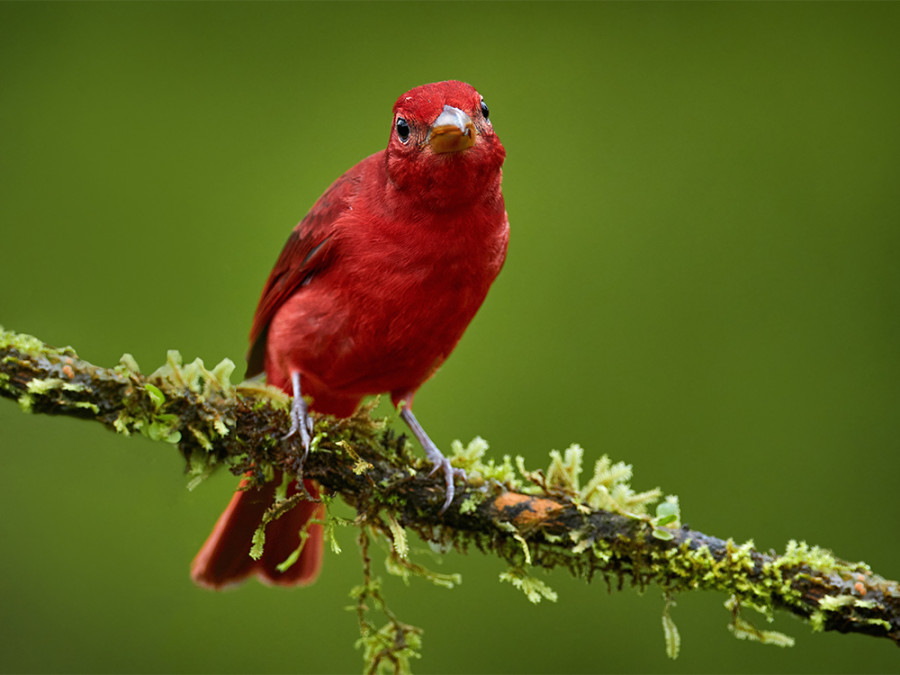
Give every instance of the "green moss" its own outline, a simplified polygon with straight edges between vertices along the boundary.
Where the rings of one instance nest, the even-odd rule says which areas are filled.
[[[485,461],[484,457],[489,447],[488,443],[478,435],[465,448],[459,440],[452,441],[449,455],[452,465],[465,470],[470,484],[475,486],[492,481],[502,484],[514,489],[518,481],[509,455],[504,455],[502,461],[497,463],[491,458]]]
[[[287,558],[276,566],[276,568],[279,572],[284,573],[297,562],[309,538],[309,532],[308,528],[305,528],[299,532],[299,545],[289,554]]]
[[[819,609],[825,612],[831,612],[846,606],[851,606],[855,604],[858,599],[851,595],[840,595],[836,596],[827,596],[822,598],[819,603]]]
[[[196,449],[189,455],[188,462],[188,472],[189,480],[187,484],[187,490],[192,491],[211,475],[216,466],[216,462],[214,458],[206,452]]]
[[[422,643],[420,629],[393,622],[389,622],[376,631],[369,631],[363,634],[357,641],[355,646],[363,651],[363,658],[367,666],[366,673],[392,673],[396,675],[409,675],[411,671],[410,661],[421,657],[420,651]]]
[[[98,406],[92,402],[84,401],[79,401],[74,403],[75,407],[89,410],[95,414],[99,414],[100,410]]]
[[[336,533],[337,526],[347,527],[356,525],[353,521],[337,516],[332,513],[332,503],[335,497],[323,494],[320,497],[326,508],[326,517],[323,523],[323,534],[324,540],[328,542],[333,553],[339,554],[343,551],[337,540]]]
[[[841,594],[834,596],[826,596],[820,599],[817,610],[810,615],[810,622],[814,632],[823,631],[830,616],[838,612],[850,610],[850,615],[854,622],[867,624],[891,630],[891,624],[883,619],[868,616],[864,613],[856,611],[860,609],[867,610],[873,609],[878,604],[871,600],[864,600],[855,595],[847,594]]]
[[[80,392],[85,390],[85,385],[80,383],[72,382],[58,378],[52,377],[50,378],[33,378],[27,383],[26,392],[18,397],[17,401],[23,412],[31,412],[36,399],[46,395],[53,391],[58,390],[70,392]],[[99,408],[93,403],[85,401],[71,402],[72,407],[88,409],[96,413],[99,412]]]
[[[208,452],[213,449],[212,443],[207,435],[202,431],[198,429],[194,428],[189,428],[189,430],[193,436],[204,450]]]
[[[652,522],[655,528],[660,528],[666,527],[671,528],[680,528],[680,510],[678,496],[670,495],[664,501],[657,505],[656,511],[656,515]]]
[[[391,543],[394,551],[401,560],[407,560],[409,553],[409,547],[406,532],[401,525],[397,521],[392,514],[387,514],[387,520],[391,536]]]
[[[58,378],[48,378],[44,379],[34,378],[29,381],[27,385],[28,394],[43,395],[53,390],[62,388],[65,383],[64,381]]]
[[[17,402],[23,412],[29,413],[32,412],[34,400],[34,397],[30,394],[21,394],[17,399]]]
[[[36,353],[47,349],[46,345],[34,336],[5,330],[1,325],[0,328],[0,348],[6,349],[11,348],[22,353]]]
[[[675,623],[670,616],[670,610],[675,604],[670,593],[666,593],[662,617],[662,621],[665,643],[666,653],[669,658],[673,660],[677,658],[680,650],[681,642],[680,634]]]
[[[158,409],[164,405],[166,398],[162,391],[156,386],[149,383],[145,383],[144,388],[155,408]]]
[[[149,379],[156,380],[171,384],[177,388],[185,388],[198,395],[203,399],[215,394],[230,396],[235,386],[229,381],[235,369],[235,364],[229,359],[224,359],[210,371],[206,368],[202,359],[198,357],[188,364],[184,364],[182,355],[176,350],[168,350],[166,363],[151,374]]]
[[[648,506],[659,500],[663,493],[658,488],[643,492],[635,492],[629,484],[633,475],[632,466],[622,462],[612,463],[607,455],[603,455],[594,465],[594,474],[579,494],[582,502],[595,509],[601,509],[626,514],[645,514]]]
[[[487,494],[472,492],[464,499],[459,508],[459,513],[461,514],[474,513],[480,504],[487,498]]]
[[[537,605],[543,599],[553,602],[557,601],[558,597],[557,593],[550,588],[547,584],[529,575],[520,567],[512,567],[499,575],[500,580],[510,583],[524,593],[530,602]]]
[[[137,375],[141,373],[139,365],[131,353],[124,353],[121,357],[118,366],[115,367],[117,371],[124,375]]]
[[[515,463],[519,473],[525,481],[530,482],[533,486],[522,486],[521,491],[531,494],[537,494],[549,490],[566,494],[578,505],[586,509],[603,510],[630,516],[642,517],[646,514],[648,507],[659,500],[663,494],[658,488],[638,493],[631,486],[632,466],[622,462],[613,463],[606,454],[595,462],[593,473],[589,480],[582,486],[584,451],[580,445],[572,444],[562,454],[557,450],[550,451],[550,463],[546,471],[531,471],[525,468],[523,458],[517,455]]]
[[[520,544],[524,557],[524,564],[527,566],[531,566],[532,560],[528,543],[526,540],[513,524],[509,522],[499,522],[495,525],[500,529],[512,535],[513,538]]]
[[[413,562],[407,557],[401,558],[395,551],[385,559],[385,568],[390,574],[402,578],[407,585],[414,576],[425,580],[436,586],[451,589],[462,583],[462,576],[457,573],[440,573]]]
[[[579,494],[579,484],[584,452],[580,445],[574,444],[565,449],[564,454],[555,449],[550,451],[550,464],[546,472],[546,481],[548,485],[559,488],[570,494]],[[585,495],[579,495],[583,499]]]
[[[613,556],[612,547],[605,541],[600,540],[592,542],[591,549],[592,555],[603,565],[608,564],[611,560]]]
[[[176,414],[158,414],[153,417],[148,424],[140,424],[140,431],[149,438],[153,440],[176,444],[181,440],[182,436],[178,428],[180,420]]]
[[[116,432],[128,436],[132,433],[130,429],[133,426],[135,421],[133,417],[124,410],[123,410],[118,413],[116,418],[113,422],[113,427]]]
[[[739,617],[735,617],[734,621],[728,626],[735,638],[745,640],[757,641],[763,644],[782,647],[790,647],[794,646],[795,642],[794,638],[777,631],[763,630],[758,629],[749,622]]]
[[[833,573],[843,576],[862,573],[871,576],[871,568],[863,562],[857,562],[853,563],[839,560],[829,550],[815,546],[810,546],[805,541],[798,542],[792,539],[788,544],[785,553],[777,559],[777,564],[783,568],[805,566],[824,573]]]

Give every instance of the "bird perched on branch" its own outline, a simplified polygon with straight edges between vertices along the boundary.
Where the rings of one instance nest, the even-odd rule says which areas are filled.
[[[292,232],[265,285],[252,323],[247,377],[265,372],[268,383],[293,395],[291,435],[297,434],[307,453],[313,428],[307,410],[343,417],[351,415],[366,395],[387,392],[445,483],[445,510],[455,497],[454,479],[466,480],[433,443],[412,413],[413,395],[451,353],[486,296],[506,257],[509,227],[500,185],[505,151],[493,129],[484,98],[464,82],[448,81],[419,86],[403,94],[395,103],[388,147],[362,160],[333,183]],[[309,521],[320,517],[322,505],[306,500],[267,526],[264,553],[258,561],[248,557],[251,539],[282,480],[280,475],[259,489],[238,490],[192,564],[192,578],[200,585],[219,589],[255,574],[267,584],[300,585],[314,581],[320,567],[323,549],[321,525]],[[283,572],[276,568],[298,548],[304,530],[307,537],[297,561]],[[309,496],[318,497],[316,483],[303,481]],[[303,491],[296,481],[291,481],[288,496]]]

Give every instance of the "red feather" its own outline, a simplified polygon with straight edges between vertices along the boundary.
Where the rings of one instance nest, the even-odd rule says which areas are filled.
[[[239,583],[253,573],[267,584],[288,585],[304,585],[314,581],[321,565],[323,542],[322,525],[308,521],[323,518],[324,509],[320,503],[303,501],[295,508],[266,527],[266,540],[262,557],[256,561],[250,557],[251,540],[266,510],[273,503],[276,487],[282,482],[281,472],[276,472],[275,479],[257,489],[236,491],[229,505],[219,518],[211,534],[192,564],[192,580],[199,585],[217,590]],[[301,543],[298,533],[308,528],[308,536],[297,562],[282,573],[276,567],[288,558]],[[318,496],[317,485],[311,481],[305,481],[305,486],[313,498]],[[286,497],[290,497],[299,491],[295,481],[288,486]],[[246,487],[246,479],[241,482],[240,488]]]
[[[361,161],[332,184],[292,232],[263,289],[251,330],[247,376],[265,371],[269,383],[291,393],[291,373],[299,371],[302,393],[311,398],[310,410],[342,417],[352,414],[364,396],[388,391],[394,403],[410,405],[414,394],[450,354],[483,301],[506,256],[509,228],[500,186],[504,150],[487,117],[482,97],[468,84],[452,81],[420,86],[401,96],[395,105],[389,147]],[[274,492],[266,487],[258,491],[238,492],[194,564],[194,579],[218,588],[254,572],[272,583],[305,583],[315,576],[321,555],[321,530],[313,530],[292,578],[280,577],[265,566],[218,561],[249,548],[249,540]],[[448,151],[433,140],[448,108],[472,134],[452,132],[472,147]],[[290,517],[289,530],[301,529],[316,509],[297,507],[275,523]],[[267,533],[266,557],[273,537]],[[253,498],[252,508],[243,504]]]

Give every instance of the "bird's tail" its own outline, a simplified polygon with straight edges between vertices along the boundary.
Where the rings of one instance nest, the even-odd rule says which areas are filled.
[[[238,584],[250,575],[256,575],[263,583],[286,586],[305,585],[314,581],[320,569],[323,555],[323,533],[321,524],[309,522],[315,519],[322,519],[325,510],[321,503],[304,500],[266,526],[263,555],[257,561],[249,556],[252,539],[266,511],[273,503],[276,489],[282,480],[282,473],[277,471],[274,480],[259,487],[246,490],[238,489],[191,565],[191,576],[194,582],[206,588],[219,589]],[[306,539],[298,559],[283,572],[276,569],[298,549],[305,530]],[[304,484],[311,497],[317,498],[319,493],[317,484],[307,479]],[[301,490],[296,481],[292,481],[287,490],[288,498]],[[240,488],[244,487],[247,479],[243,479]]]

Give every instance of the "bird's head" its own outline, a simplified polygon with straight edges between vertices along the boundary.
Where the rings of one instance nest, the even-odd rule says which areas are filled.
[[[390,138],[386,153],[388,176],[397,188],[403,191],[414,191],[437,208],[452,208],[499,193],[501,169],[505,156],[505,151],[491,125],[489,109],[482,96],[470,85],[457,81],[446,81],[418,86],[399,97],[395,105]]]

